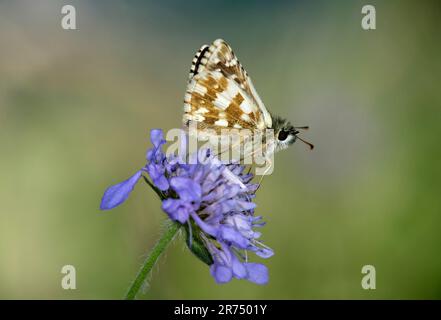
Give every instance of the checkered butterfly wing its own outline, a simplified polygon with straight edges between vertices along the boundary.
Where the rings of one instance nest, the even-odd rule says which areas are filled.
[[[263,130],[272,126],[271,117],[257,93],[249,77],[230,47],[225,41],[218,39],[209,46],[205,45],[195,55],[190,72],[188,85],[184,100],[184,125],[188,125],[192,121],[196,122],[199,129],[214,129],[218,131],[224,128]]]

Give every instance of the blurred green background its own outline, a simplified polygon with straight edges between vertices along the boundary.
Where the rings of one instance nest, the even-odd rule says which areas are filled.
[[[99,212],[99,202],[106,187],[127,178],[145,163],[149,129],[179,127],[187,76],[195,50],[219,37],[228,41],[248,71],[269,110],[287,117],[295,124],[312,126],[305,136],[317,146],[312,153],[301,143],[277,155],[274,174],[265,178],[257,196],[258,212],[268,223],[263,229],[263,241],[277,252],[267,263],[271,275],[267,287],[237,280],[225,285],[216,285],[205,266],[190,254],[181,240],[175,241],[153,272],[149,286],[139,298],[176,299],[204,298],[279,299],[306,299],[441,298],[441,183],[441,155],[440,30],[441,12],[439,2],[395,1],[284,1],[66,1],[0,1],[0,298],[106,299],[123,297],[147,251],[152,247],[158,237],[165,217],[154,194],[140,182],[128,202],[113,211]],[[61,29],[61,6],[68,3],[76,6],[78,31]],[[374,4],[377,11],[377,30],[365,31],[360,27],[362,5]],[[60,285],[62,265],[73,264],[77,272],[77,290],[63,290]],[[361,267],[367,264],[377,267],[377,290],[361,289]]]

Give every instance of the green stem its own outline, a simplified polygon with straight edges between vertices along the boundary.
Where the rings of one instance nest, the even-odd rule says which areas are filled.
[[[144,180],[152,189],[158,195],[161,200],[164,200],[166,197],[163,192],[156,187],[152,182],[150,182],[148,178],[143,175],[142,176]]]
[[[181,225],[175,222],[172,222],[167,225],[166,229],[158,241],[150,252],[139,271],[128,292],[126,295],[125,299],[130,300],[135,299],[137,294],[141,288],[147,277],[150,272],[155,264],[158,260],[162,253],[173,239],[177,233]]]

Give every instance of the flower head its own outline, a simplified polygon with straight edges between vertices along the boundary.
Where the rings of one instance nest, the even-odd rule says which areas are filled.
[[[152,148],[147,153],[147,164],[131,178],[107,189],[103,197],[101,209],[110,209],[122,203],[131,191],[143,172],[148,174],[161,195],[163,211],[168,214],[169,218],[184,225],[189,236],[189,249],[210,266],[210,272],[218,283],[228,282],[234,277],[240,279],[246,279],[258,284],[265,284],[268,280],[268,270],[263,264],[248,262],[248,251],[253,252],[264,259],[273,255],[273,251],[258,240],[261,234],[254,229],[265,225],[261,221],[261,217],[254,216],[255,203],[251,202],[258,185],[250,183],[254,175],[244,172],[244,167],[237,164],[223,164],[206,149],[190,156],[193,164],[185,164],[180,157],[172,155],[166,157],[161,148],[165,141],[161,130],[152,130],[151,135]]]

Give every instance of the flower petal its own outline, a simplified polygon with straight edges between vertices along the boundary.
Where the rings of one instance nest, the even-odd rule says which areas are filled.
[[[173,177],[170,182],[171,187],[173,188],[182,200],[190,202],[198,202],[201,200],[202,192],[200,185],[189,178],[177,177]]]
[[[219,232],[218,237],[222,240],[229,242],[242,249],[246,249],[249,245],[249,240],[246,238],[238,231],[234,228],[230,226],[227,226],[223,225],[219,228]]]
[[[165,191],[169,189],[169,183],[167,179],[163,174],[155,179],[153,179],[153,183],[162,191]]]
[[[211,265],[210,270],[211,274],[215,279],[217,283],[225,283],[229,282],[232,278],[233,273],[231,269],[223,265],[218,264],[214,263],[216,264]]]
[[[165,143],[165,141],[163,137],[163,131],[160,129],[152,129],[150,133],[150,138],[153,145],[157,148],[163,144]]]
[[[234,276],[238,279],[242,279],[246,277],[247,275],[247,270],[243,263],[239,261],[239,260],[232,252],[232,269]]]
[[[165,199],[162,204],[162,208],[169,216],[172,220],[177,221],[178,221],[183,224],[187,222],[190,214],[193,210],[191,204],[188,203],[179,199]]]
[[[102,210],[108,210],[118,206],[125,201],[133,189],[135,185],[141,176],[141,170],[136,172],[133,176],[126,180],[122,182],[107,188],[102,198],[100,208]]]
[[[169,183],[164,174],[165,170],[164,166],[158,164],[152,163],[150,163],[146,165],[145,169],[151,178],[156,187],[162,191],[166,191],[169,187]]]
[[[247,279],[250,281],[260,285],[267,284],[269,279],[267,267],[265,265],[258,263],[244,263],[245,267],[247,268],[248,274]]]
[[[268,248],[259,248],[255,251],[256,255],[257,255],[262,258],[268,258],[274,255],[274,251],[272,249]]]
[[[204,222],[198,215],[197,213],[193,212],[191,214],[192,217],[200,228],[206,233],[214,237],[216,237],[218,232],[218,228],[215,226],[213,226]]]

